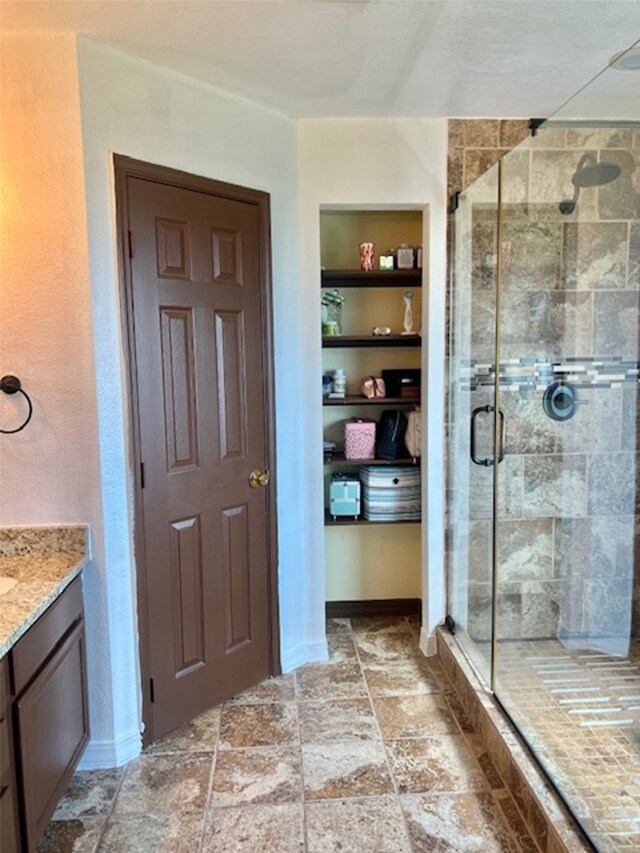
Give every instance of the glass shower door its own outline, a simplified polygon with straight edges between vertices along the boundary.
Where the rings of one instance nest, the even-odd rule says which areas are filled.
[[[486,680],[490,682],[492,651],[493,599],[492,551],[493,547],[493,464],[495,357],[497,241],[499,186],[497,164],[459,197],[451,228],[454,241],[451,271],[449,311],[448,478],[448,614],[460,644]]]
[[[640,188],[640,124],[551,121],[523,146],[504,157],[501,166],[499,329],[500,340],[498,402],[506,421],[504,463],[498,467],[494,673],[493,690],[598,849],[639,849],[640,837],[640,660],[637,623],[633,622],[634,576],[638,576],[639,508],[637,481],[638,349],[640,294],[639,238]]]

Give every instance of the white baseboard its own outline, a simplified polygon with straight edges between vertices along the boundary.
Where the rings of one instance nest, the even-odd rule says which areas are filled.
[[[137,731],[126,735],[116,740],[90,740],[81,759],[78,770],[88,770],[107,769],[119,767],[141,754],[142,744],[141,732]]]
[[[281,664],[283,673],[290,672],[304,664],[318,662],[324,662],[329,659],[328,648],[326,639],[317,642],[301,643],[287,649],[282,649],[281,654]]]
[[[437,654],[437,648],[435,632],[429,633],[422,627],[420,632],[419,647],[425,656],[430,657]]]

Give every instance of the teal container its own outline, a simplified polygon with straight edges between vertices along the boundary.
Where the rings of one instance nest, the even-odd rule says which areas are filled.
[[[355,477],[342,474],[334,474],[331,479],[330,486],[330,513],[334,520],[340,517],[352,517],[356,519],[360,516],[361,506],[361,491],[360,480]]]

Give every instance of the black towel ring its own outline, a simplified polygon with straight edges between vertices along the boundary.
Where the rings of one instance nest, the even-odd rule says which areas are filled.
[[[33,411],[33,407],[30,399],[28,395],[22,388],[21,382],[17,377],[10,375],[6,375],[0,379],[0,390],[7,394],[11,395],[19,392],[24,396],[27,401],[28,407],[28,414],[24,422],[19,427],[10,430],[0,429],[0,433],[5,434],[14,434],[24,429],[31,419]]]

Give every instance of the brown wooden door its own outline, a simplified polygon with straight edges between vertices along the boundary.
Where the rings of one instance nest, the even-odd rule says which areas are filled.
[[[149,706],[152,737],[156,738],[221,701],[270,675],[270,591],[269,486],[250,487],[250,473],[269,470],[266,400],[268,374],[263,343],[265,291],[259,212],[255,204],[129,176],[127,180],[128,224],[131,234],[130,265],[138,410],[140,460],[143,466],[142,500],[148,631],[148,659],[153,697]]]

